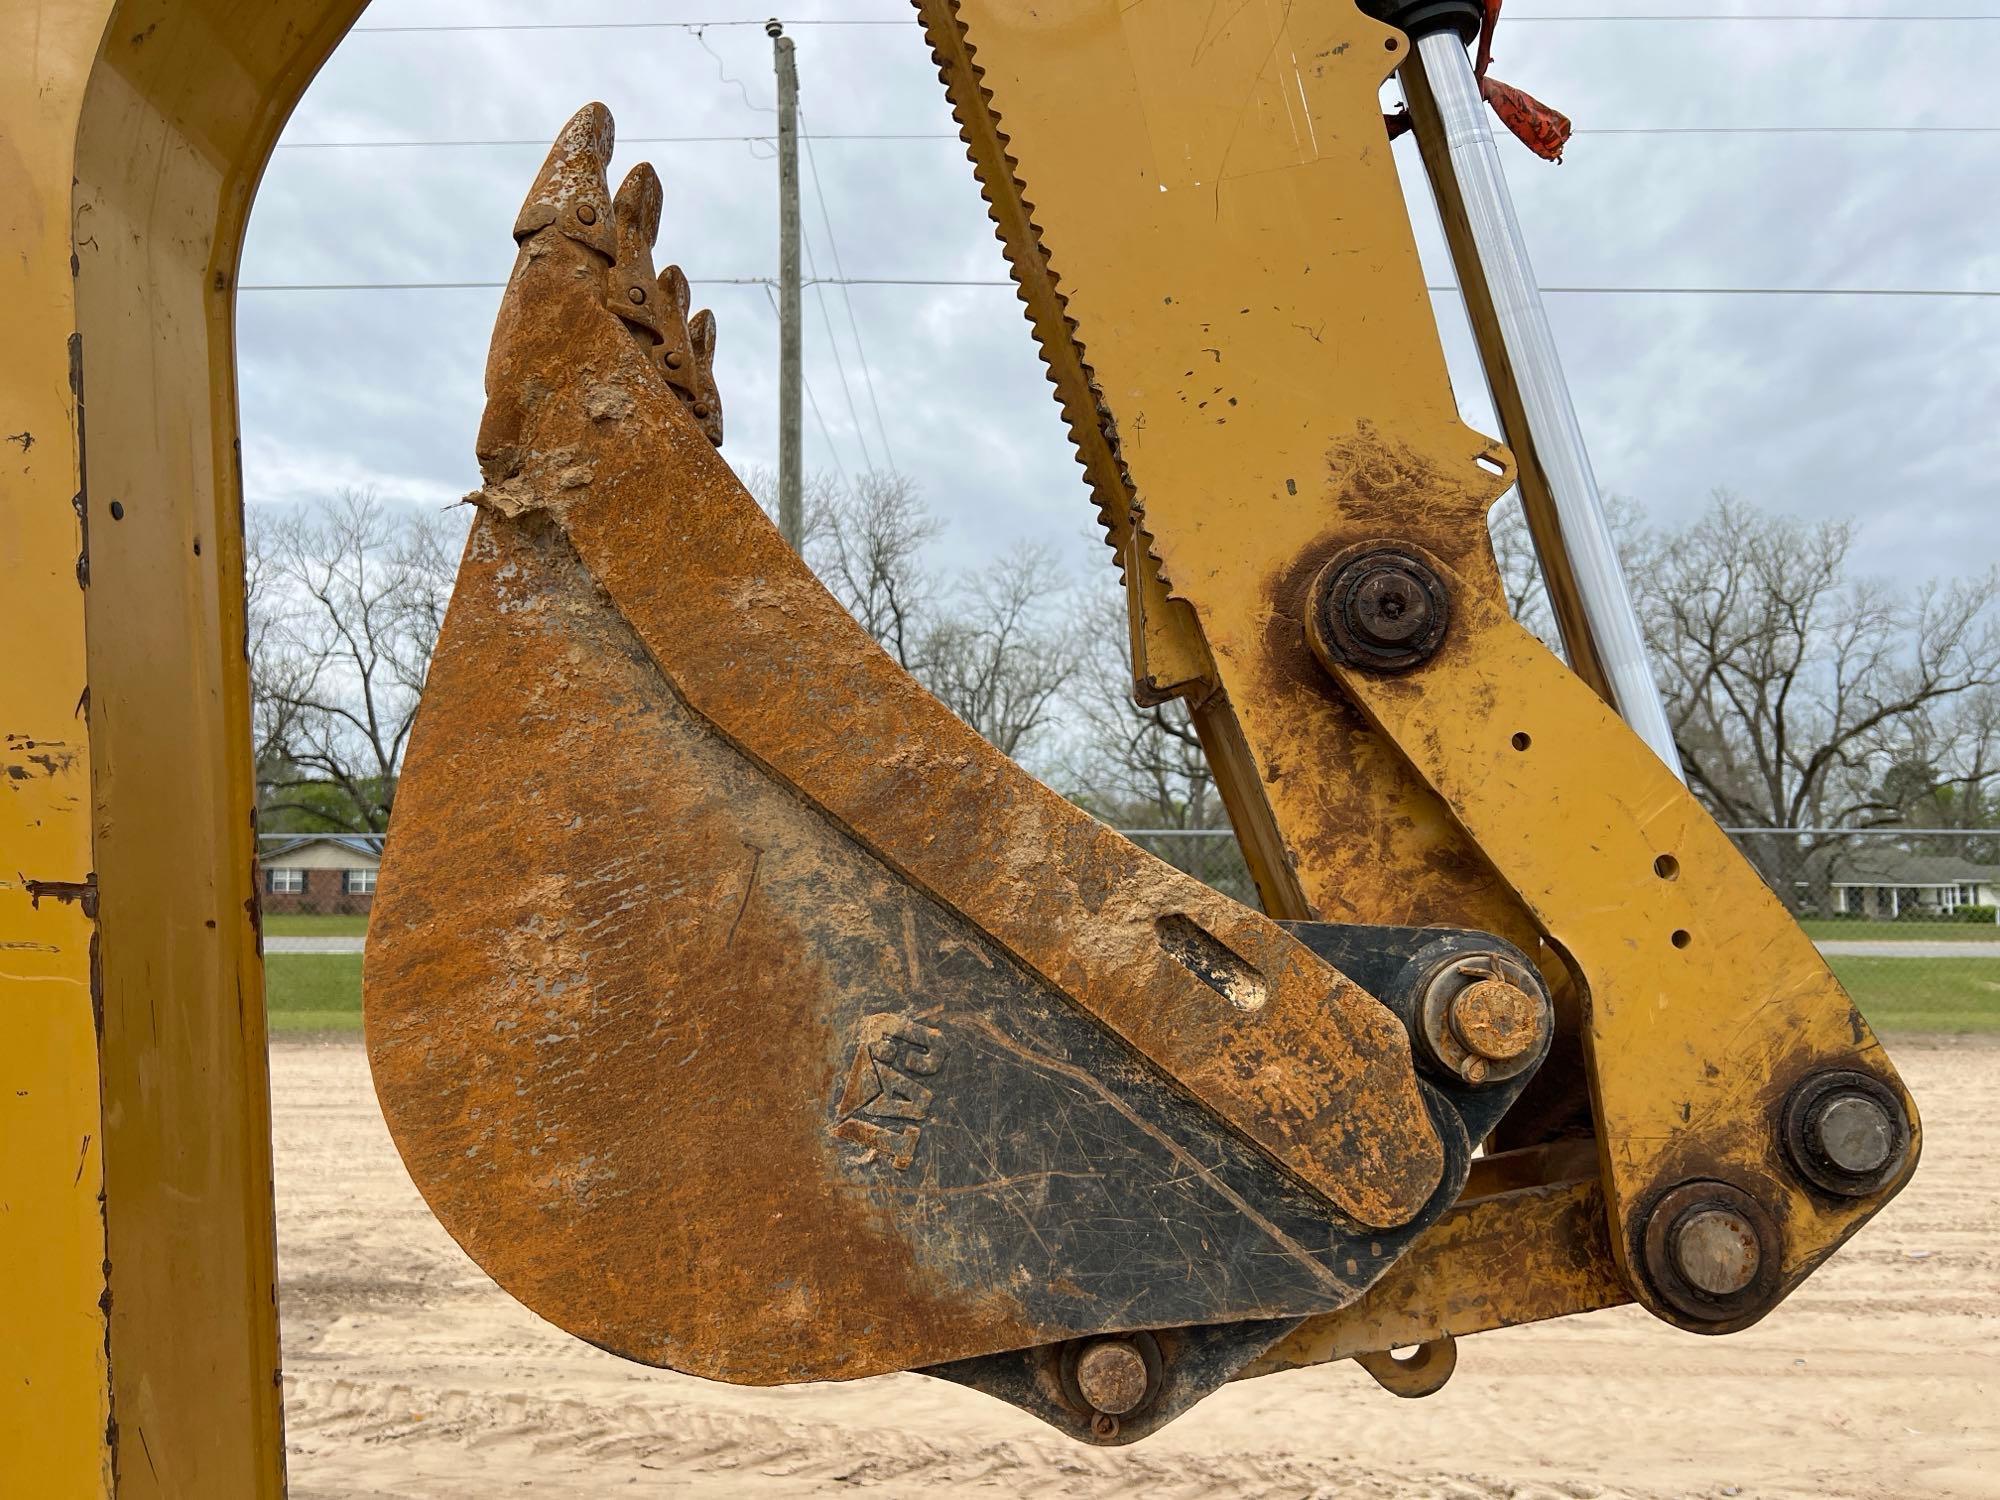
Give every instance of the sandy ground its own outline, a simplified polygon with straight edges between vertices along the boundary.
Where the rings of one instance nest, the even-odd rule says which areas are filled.
[[[1903,1196],[1762,1326],[1714,1341],[1677,1333],[1628,1308],[1464,1340],[1455,1381],[1427,1401],[1397,1401],[1349,1364],[1231,1386],[1143,1445],[1110,1453],[1078,1448],[1000,1402],[916,1375],[778,1391],[746,1391],[632,1366],[562,1335],[494,1288],[433,1222],[404,1173],[378,1115],[358,1044],[282,1043],[272,1053],[292,1494],[300,1500],[599,1496],[648,1492],[695,1496],[911,1495],[1341,1497],[1345,1500],[1623,1500],[1627,1497],[2000,1497],[2000,1168],[2000,1115],[1993,1103],[2000,1044],[1906,1041],[1892,1049],[1927,1116],[1927,1160]]]

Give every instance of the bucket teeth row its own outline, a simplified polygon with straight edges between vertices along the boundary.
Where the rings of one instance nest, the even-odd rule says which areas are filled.
[[[604,302],[651,352],[652,362],[708,439],[719,448],[723,439],[723,412],[713,368],[717,344],[716,322],[710,310],[693,311],[690,283],[678,264],[655,272],[653,251],[663,215],[664,188],[650,162],[633,167],[613,197],[605,175],[616,137],[612,117],[604,105],[593,102],[577,112],[559,133],[514,225],[514,237],[528,257],[545,252],[548,236],[561,236],[593,250],[608,263]]]

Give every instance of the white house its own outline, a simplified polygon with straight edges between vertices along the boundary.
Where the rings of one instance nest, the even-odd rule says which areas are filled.
[[[1891,849],[1850,853],[1843,851],[1829,863],[1829,882],[1835,914],[1894,920],[1909,913],[1943,916],[1965,906],[1994,906],[2000,891],[2000,867],[1976,864],[1954,855],[1914,855]]]

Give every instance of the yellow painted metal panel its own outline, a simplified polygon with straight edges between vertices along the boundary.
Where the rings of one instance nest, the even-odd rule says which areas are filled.
[[[1219,10],[1090,0],[1055,8],[1014,0],[920,0],[920,8],[1074,434],[1097,434],[1117,464],[1093,462],[1093,441],[1078,442],[1115,546],[1128,526],[1146,545],[1145,567],[1165,588],[1142,592],[1137,644],[1160,685],[1207,667],[1212,680],[1191,687],[1201,735],[1268,910],[1345,921],[1470,924],[1534,946],[1529,919],[1405,763],[1325,681],[1306,652],[1296,598],[1330,550],[1326,531],[1358,477],[1387,519],[1412,497],[1477,518],[1510,481],[1511,456],[1459,418],[1376,95],[1403,42],[1345,0]],[[1154,630],[1156,599],[1199,629]],[[1457,560],[1493,571],[1484,541]],[[1128,546],[1127,576],[1148,578]]]
[[[0,1323],[0,1491],[57,1498],[98,1494],[110,1485],[109,1394],[103,1311],[105,1236],[99,1202],[103,1155],[93,991],[89,755],[78,512],[76,508],[78,441],[70,381],[69,177],[75,124],[103,20],[102,5],[17,3],[0,4],[0,337],[0,595],[10,606],[10,645],[0,669],[0,1012]]]
[[[1914,1171],[1922,1140],[1917,1112],[1880,1045],[1814,946],[1770,888],[1684,786],[1595,693],[1471,581],[1445,572],[1455,606],[1451,640],[1426,667],[1398,678],[1340,667],[1340,680],[1431,783],[1581,975],[1588,991],[1584,1031],[1613,1249],[1648,1308],[1682,1322],[1637,1273],[1638,1233],[1652,1200],[1679,1182],[1717,1179],[1748,1190],[1777,1223],[1782,1290],[1788,1291],[1886,1203]],[[1878,1192],[1851,1199],[1813,1191],[1786,1159],[1778,1120],[1786,1093],[1800,1080],[1827,1069],[1859,1069],[1899,1095],[1912,1135],[1900,1172]],[[1754,1321],[1759,1309],[1715,1329]]]
[[[283,1483],[262,991],[257,949],[232,345],[234,264],[254,183],[284,117],[359,7],[319,0],[270,5],[211,0],[0,0],[0,438],[0,573],[22,646],[0,663],[0,830],[8,853],[0,886],[0,1254],[0,1447],[7,1495],[278,1495]]]
[[[233,354],[234,269],[255,180],[290,108],[358,8],[352,4],[150,0],[116,7],[92,77],[76,143],[77,326],[88,429],[84,453],[92,553],[87,608],[101,921],[112,1374],[122,1496],[265,1496],[283,1492],[283,1457],[264,1015],[256,926],[254,808],[244,636]]]
[[[1081,366],[1089,420],[1111,438],[1121,505],[1172,600],[1189,609],[1214,666],[1196,719],[1266,901],[1286,915],[1483,927],[1536,951],[1556,981],[1562,1066],[1536,1080],[1543,1121],[1556,1132],[1582,1123],[1586,1070],[1604,1146],[1603,1196],[1622,1266],[1660,1196],[1687,1179],[1722,1178],[1776,1221],[1769,1261],[1787,1289],[1892,1193],[1824,1205],[1783,1161],[1774,1118],[1793,1084],[1825,1068],[1852,1067],[1894,1085],[1878,1049],[1801,933],[1692,798],[1580,680],[1507,620],[1485,522],[1490,504],[1513,478],[1514,455],[1459,421],[1379,108],[1378,85],[1409,44],[1343,0],[1221,10],[1086,0],[1055,9],[1025,0],[918,0],[1041,338]],[[1307,630],[1323,568],[1355,548],[1420,548],[1451,603],[1440,655],[1398,677],[1327,668]],[[1653,862],[1673,850],[1688,873],[1676,887]]]

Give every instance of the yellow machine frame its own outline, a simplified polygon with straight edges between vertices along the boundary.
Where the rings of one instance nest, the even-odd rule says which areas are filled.
[[[234,277],[260,171],[290,111],[361,9],[360,0],[5,0],[0,5],[0,190],[7,218],[0,267],[1,590],[15,613],[5,686],[4,878],[0,878],[0,1277],[10,1308],[0,1351],[0,1492],[43,1500],[93,1495],[280,1496],[284,1487],[265,1026],[256,924],[254,796],[248,741],[234,351]]]
[[[0,1350],[0,1496],[279,1496],[284,1487],[268,1082],[257,900],[234,368],[234,292],[242,239],[258,176],[291,109],[362,8],[362,0],[0,0],[0,348],[0,579],[15,625],[7,663],[0,952],[0,1273],[9,1309]],[[1135,594],[1135,646],[1148,692],[1190,695],[1273,915],[1428,921],[1439,910],[1561,949],[1596,986],[1583,1030],[1598,1115],[1613,1126],[1593,1162],[1548,1146],[1511,1177],[1492,1164],[1438,1232],[1361,1303],[1307,1323],[1249,1374],[1606,1305],[1645,1292],[1623,1233],[1658,1184],[1708,1173],[1706,1160],[1678,1160],[1681,1125],[1713,1116],[1723,1164],[1766,1185],[1794,1232],[1781,1269],[1789,1287],[1880,1203],[1824,1205],[1762,1163],[1777,1150],[1757,1087],[1875,1047],[1807,942],[1709,821],[1592,694],[1493,605],[1481,517],[1513,462],[1456,421],[1387,155],[1367,181],[1369,222],[1395,223],[1380,258],[1407,286],[1377,309],[1405,358],[1391,370],[1355,369],[1387,434],[1417,433],[1460,478],[1450,507],[1395,518],[1462,603],[1458,639],[1431,668],[1432,695],[1343,666],[1290,683],[1258,672],[1276,608],[1244,588],[1273,563],[1355,539],[1291,535],[1318,515],[1278,498],[1279,470],[1250,486],[1233,439],[1157,431],[1122,456],[1089,435],[1095,394],[1067,335],[1058,264],[1037,264],[1028,207],[1038,200],[1068,234],[1057,255],[1117,254],[1124,226],[1069,142],[1110,140],[1111,92],[1041,67],[1034,35],[1010,36],[998,18],[977,65],[1027,98],[1008,138],[972,96],[968,45],[954,99]],[[1067,306],[1121,327],[1091,366],[1116,401],[1173,385],[1181,308],[1140,277],[1097,282],[1147,299],[1144,308]],[[1327,782],[1375,809],[1340,808],[1256,761],[1337,738],[1361,773]],[[1343,909],[1346,875],[1359,892],[1387,849],[1414,910]],[[1772,1013],[1750,1031],[1729,956],[1767,955]],[[1229,514],[1188,515],[1196,478],[1217,495],[1248,485]],[[919,0],[938,38],[982,4]],[[1178,492],[1183,547],[1207,525],[1208,563],[1162,541]],[[1639,956],[1616,909],[1647,912],[1658,932]],[[1039,164],[1032,193],[1005,190],[1012,154]],[[1216,255],[1194,286],[1215,288],[1247,256]],[[1150,516],[1121,498],[1122,466],[1150,489]],[[1335,837],[1363,816],[1382,823],[1380,845]],[[1502,1232],[1534,1266],[1491,1267]],[[1341,106],[1377,116],[1373,80]],[[1479,858],[1425,858],[1464,839]]]

